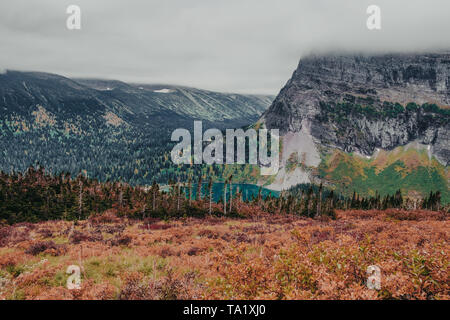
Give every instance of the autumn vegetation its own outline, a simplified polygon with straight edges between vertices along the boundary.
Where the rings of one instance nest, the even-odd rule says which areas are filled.
[[[177,183],[165,193],[156,184],[146,189],[119,183],[101,183],[81,176],[74,178],[63,175],[57,177],[47,174],[41,169],[34,169],[23,175],[1,175],[1,215],[3,221],[0,230],[0,299],[444,299],[449,299],[448,263],[449,249],[448,209],[439,203],[439,194],[434,192],[417,204],[417,209],[408,210],[400,193],[387,197],[360,198],[357,194],[347,199],[316,186],[275,198],[255,196],[251,201],[242,201],[238,193],[229,198],[225,183],[223,200],[215,204],[207,191],[200,197],[193,197],[188,184],[184,189]],[[381,270],[381,290],[367,289],[367,266],[377,265]],[[81,268],[81,289],[71,290],[66,287],[68,277],[67,268],[75,264]]]

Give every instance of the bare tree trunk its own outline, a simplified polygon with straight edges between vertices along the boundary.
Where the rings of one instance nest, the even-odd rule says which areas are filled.
[[[198,181],[197,190],[197,194],[196,196],[197,200],[201,201],[202,200],[201,195],[202,189],[201,191],[202,187],[202,178],[201,175]]]
[[[121,210],[123,206],[123,193],[122,186],[120,183],[120,188],[119,199],[119,203]]]
[[[212,209],[212,181],[211,179],[208,187],[209,189],[209,215],[211,215]]]
[[[299,207],[300,214],[302,213],[304,201],[304,193],[305,192],[301,191]]]
[[[144,202],[144,205],[142,209],[142,217],[144,220],[145,216],[146,204]]]
[[[279,202],[279,206],[278,210],[279,208],[279,213],[281,213],[282,204],[283,198],[283,192],[280,193]]]
[[[232,206],[232,201],[233,197],[232,190],[232,184],[230,179],[230,201],[229,201],[230,203],[229,207],[229,211],[231,214]]]
[[[226,215],[227,211],[227,197],[226,199],[227,191],[227,181],[225,181],[224,184],[224,200],[223,198],[224,204],[224,215]]]
[[[320,188],[318,197],[317,210],[317,216],[320,216],[321,214],[321,209],[322,193],[322,189]]]
[[[81,179],[80,178],[79,185],[79,190],[80,188],[79,195],[79,215],[78,220],[81,220],[82,212],[82,203],[83,199],[82,201],[83,196],[82,189],[83,187]]]
[[[192,197],[192,185],[191,178],[189,178],[188,186],[189,190],[189,206],[191,205]]]
[[[180,185],[178,181],[177,186],[177,209],[178,213],[180,209],[180,188],[181,190]]]
[[[153,211],[155,211],[156,201],[156,193],[155,195],[156,191],[157,190],[153,190],[153,204],[152,202],[153,208],[152,207]]]

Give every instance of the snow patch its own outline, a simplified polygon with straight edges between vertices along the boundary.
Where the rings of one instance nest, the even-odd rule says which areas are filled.
[[[284,167],[279,171],[276,177],[274,182],[265,188],[278,191],[286,190],[298,184],[303,183],[310,183],[310,179],[308,173],[300,168],[298,167],[292,172],[287,173]]]
[[[302,125],[302,130],[299,132],[289,132],[282,137],[282,151],[280,169],[273,183],[266,188],[279,191],[288,189],[298,184],[311,182],[308,171],[303,168],[308,167],[318,167],[321,161],[320,155],[311,135],[306,123]],[[302,167],[298,166],[293,170],[286,171],[286,164],[290,158],[300,166],[301,163]],[[296,158],[292,159],[293,154]]]
[[[165,88],[166,89],[155,90],[152,92],[159,93],[169,93],[173,92],[173,90]]]
[[[282,160],[281,165],[284,166],[292,154],[297,153],[298,157],[297,160],[307,166],[317,167],[321,161],[319,153],[311,135],[310,135],[308,131],[304,126],[300,132],[288,132],[282,139]]]
[[[420,142],[417,140],[416,140],[409,143],[404,146],[405,150],[407,150],[411,148],[419,151],[424,150],[426,151],[428,156],[429,160],[431,160],[433,156],[433,146],[429,144],[424,144]]]

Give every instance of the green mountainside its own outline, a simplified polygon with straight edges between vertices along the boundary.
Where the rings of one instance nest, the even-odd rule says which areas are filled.
[[[395,193],[395,191],[400,189],[404,195],[414,198],[425,197],[431,191],[439,190],[442,194],[442,203],[450,203],[450,193],[448,187],[450,177],[448,169],[434,158],[430,158],[426,149],[421,149],[414,146],[404,147],[402,146],[390,151],[379,150],[373,157],[369,158],[335,149],[326,155],[318,168],[319,177],[331,184],[340,192],[349,197],[353,191],[365,196],[375,196],[377,191],[382,196]]]

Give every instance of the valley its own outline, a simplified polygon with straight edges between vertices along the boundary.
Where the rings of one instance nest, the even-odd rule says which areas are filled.
[[[207,299],[409,299],[448,300],[449,171],[449,124],[446,56],[424,56],[408,57],[316,57],[302,59],[297,70],[277,97],[219,93],[177,86],[133,84],[110,80],[72,79],[50,74],[10,72],[0,75],[0,143],[3,151],[0,163],[0,299],[140,300]],[[206,129],[280,129],[280,171],[270,176],[263,175],[258,164],[176,164],[171,161],[171,133],[178,128],[192,129],[198,119]],[[367,271],[375,266],[380,270],[382,282],[377,290],[369,287]]]
[[[135,84],[112,80],[90,79],[69,79],[58,75],[9,71],[0,76],[0,141],[3,151],[0,167],[4,172],[23,171],[31,165],[39,164],[56,174],[63,171],[76,175],[81,172],[100,181],[120,181],[149,187],[154,181],[166,185],[170,180],[183,182],[209,176],[219,183],[233,175],[233,183],[247,183],[278,191],[286,190],[299,184],[324,184],[349,198],[355,192],[367,196],[392,194],[400,188],[405,195],[424,198],[431,191],[441,191],[443,204],[450,202],[448,162],[450,156],[448,100],[446,78],[449,74],[447,54],[398,55],[363,56],[351,55],[315,56],[302,58],[296,71],[276,98],[269,96],[226,94],[179,86]],[[280,172],[271,176],[262,175],[259,166],[248,164],[205,165],[175,164],[171,161],[171,151],[175,144],[170,138],[175,128],[183,128],[194,133],[194,121],[202,121],[203,131],[209,128],[228,129],[280,129]]]

